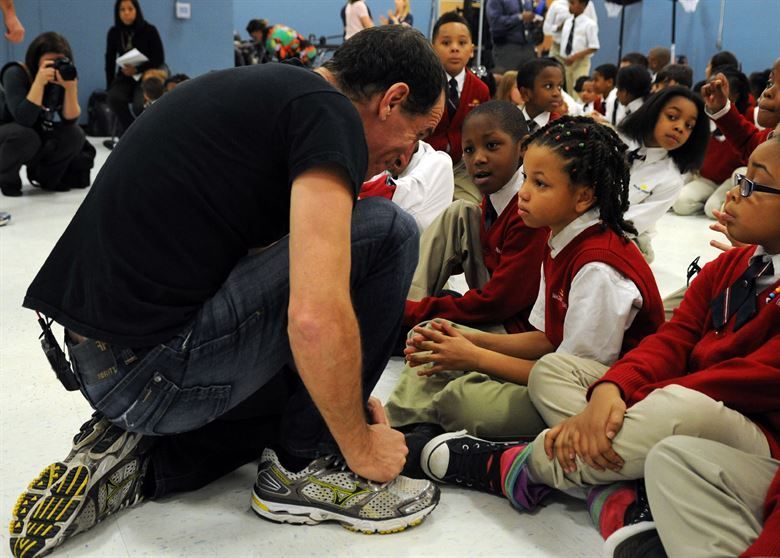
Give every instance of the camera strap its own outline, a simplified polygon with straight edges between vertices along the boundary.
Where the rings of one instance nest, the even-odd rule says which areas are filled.
[[[36,311],[38,322],[43,332],[39,336],[42,349],[53,370],[61,384],[69,391],[75,391],[80,389],[78,380],[64,352],[54,336],[51,327],[53,320],[47,318]]]

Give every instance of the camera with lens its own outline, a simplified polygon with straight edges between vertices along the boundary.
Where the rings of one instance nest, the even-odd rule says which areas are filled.
[[[63,81],[71,81],[77,78],[77,69],[71,60],[67,57],[63,57],[53,60],[53,68],[58,71]]]

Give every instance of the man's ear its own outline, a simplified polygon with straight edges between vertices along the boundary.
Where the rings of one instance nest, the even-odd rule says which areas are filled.
[[[593,207],[598,202],[594,187],[587,185],[576,186],[577,195],[576,196],[575,210],[579,215],[583,214]]]
[[[380,120],[386,120],[390,115],[393,110],[398,110],[402,102],[408,98],[410,90],[409,86],[405,83],[399,82],[393,84],[383,93],[378,106]]]

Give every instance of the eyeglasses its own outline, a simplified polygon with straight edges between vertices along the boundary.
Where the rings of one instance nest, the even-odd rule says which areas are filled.
[[[760,192],[780,195],[780,189],[759,184],[749,179],[744,175],[739,173],[735,173],[734,178],[734,186],[740,188],[740,195],[743,197],[750,197],[753,192]]]

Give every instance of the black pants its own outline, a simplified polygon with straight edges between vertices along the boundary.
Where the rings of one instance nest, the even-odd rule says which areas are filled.
[[[16,123],[0,124],[0,185],[4,191],[11,190],[20,190],[22,185],[19,173],[21,166],[25,164],[28,166],[28,177],[42,187],[48,189],[56,189],[69,185],[61,183],[70,163],[83,147],[85,136],[83,131],[76,123],[58,124],[51,132],[40,133],[34,129],[22,126]]]
[[[131,125],[135,118],[132,114],[138,115],[142,112],[144,107],[143,96],[140,81],[135,81],[133,78],[120,74],[113,81],[108,91],[108,104],[117,117],[124,131]],[[133,114],[130,110],[129,106],[132,102]]]

